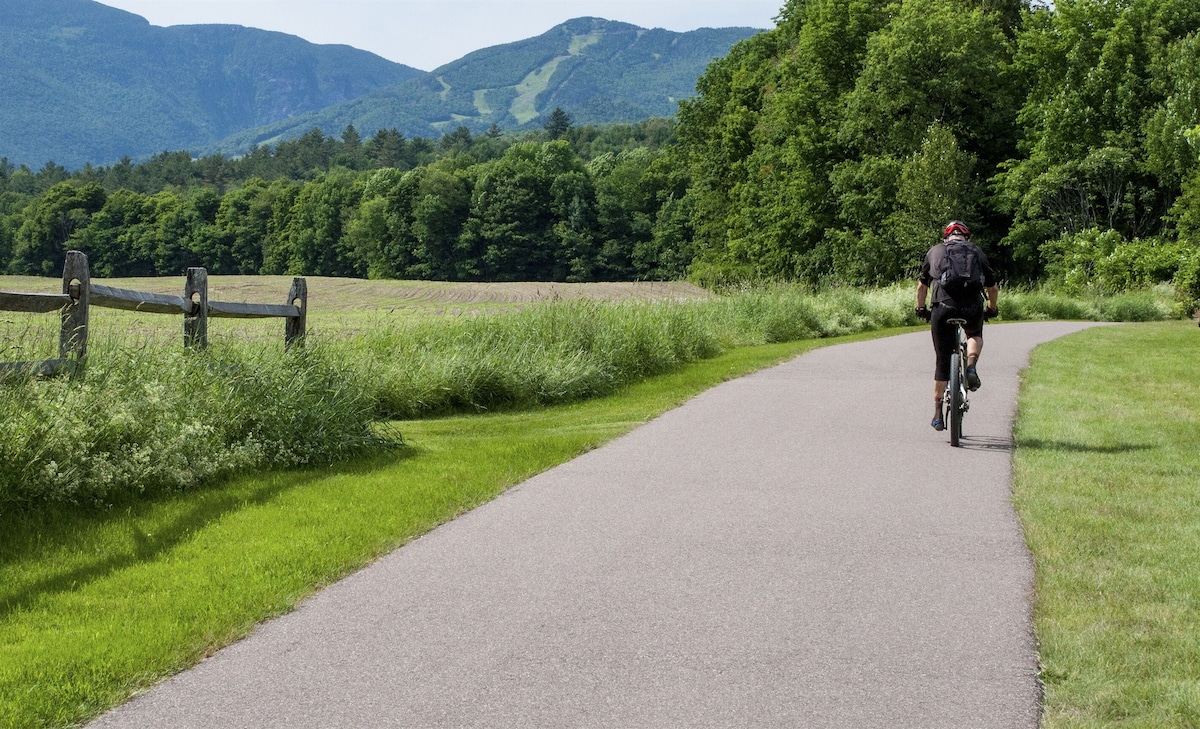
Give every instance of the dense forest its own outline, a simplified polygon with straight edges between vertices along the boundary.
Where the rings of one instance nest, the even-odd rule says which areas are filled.
[[[517,136],[460,129],[437,140],[409,139],[392,130],[362,140],[351,126],[338,139],[319,132],[235,159],[164,153],[144,163],[69,171],[50,165],[37,172],[0,162],[0,265],[12,273],[55,274],[65,247],[87,250],[99,275],[178,274],[188,265],[204,265],[216,273],[281,273],[475,280],[573,280],[691,277],[704,283],[784,279],[814,283],[877,284],[908,277],[946,219],[965,219],[1009,281],[1043,281],[1072,289],[1122,290],[1171,280],[1195,298],[1200,261],[1200,0],[1059,0],[1051,8],[1017,0],[791,0],[781,10],[777,27],[738,44],[700,78],[697,96],[681,104],[677,123],[658,121],[631,126],[574,127],[560,110],[537,132]]]
[[[1041,280],[1074,289],[1125,289],[1173,279],[1196,297],[1200,222],[1200,0],[1068,0],[1032,5],[1021,0],[792,0],[783,9],[776,29],[741,43],[701,78],[698,98],[681,104],[678,146],[691,182],[685,202],[697,252],[691,275],[705,279],[778,278],[855,283],[883,283],[910,274],[946,219],[965,219],[1010,281]]]
[[[674,124],[669,120],[652,120],[633,125],[575,128],[566,112],[555,110],[536,134],[504,135],[497,129],[475,136],[464,126],[438,140],[405,137],[396,130],[384,130],[363,141],[351,125],[336,139],[318,130],[272,148],[262,146],[238,160],[216,155],[194,160],[187,152],[163,153],[139,165],[127,160],[110,167],[86,167],[73,173],[50,163],[37,172],[0,160],[0,267],[15,274],[58,275],[65,249],[83,249],[99,277],[181,274],[189,266],[205,266],[213,274],[282,274],[456,280],[565,280],[574,281],[682,278],[689,260],[682,241],[662,241],[654,228],[666,201],[684,196],[687,184],[663,162]]]

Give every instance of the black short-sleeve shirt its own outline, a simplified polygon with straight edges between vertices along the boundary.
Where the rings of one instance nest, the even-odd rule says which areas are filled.
[[[932,285],[933,290],[932,303],[936,304],[945,303],[951,303],[962,306],[970,305],[978,302],[955,301],[949,293],[941,290],[940,286],[936,285],[932,272],[938,270],[941,260],[945,254],[945,244],[939,243],[933,247],[927,252],[917,279],[928,286]],[[996,286],[995,273],[983,251],[967,240],[966,245],[974,247],[978,252],[979,258],[984,275],[984,287]]]

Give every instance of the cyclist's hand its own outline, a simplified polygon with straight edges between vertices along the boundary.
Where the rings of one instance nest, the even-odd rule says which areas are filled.
[[[983,314],[985,321],[989,320],[998,316],[998,308],[992,307],[986,307]]]
[[[922,306],[915,308],[915,315],[919,318],[927,322],[931,321],[931,311],[926,307]]]

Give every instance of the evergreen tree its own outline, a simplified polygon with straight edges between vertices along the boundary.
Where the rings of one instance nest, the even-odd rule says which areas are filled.
[[[556,107],[549,115],[543,127],[548,134],[551,140],[559,140],[566,136],[572,127],[572,120],[569,114],[560,107]]]
[[[403,134],[394,128],[379,130],[366,145],[366,154],[376,168],[387,168],[410,169],[414,166],[407,142]]]

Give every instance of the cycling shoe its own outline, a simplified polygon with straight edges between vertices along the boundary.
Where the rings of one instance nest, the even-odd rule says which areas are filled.
[[[966,380],[969,391],[977,391],[981,386],[981,380],[976,370],[973,366],[966,370]]]

